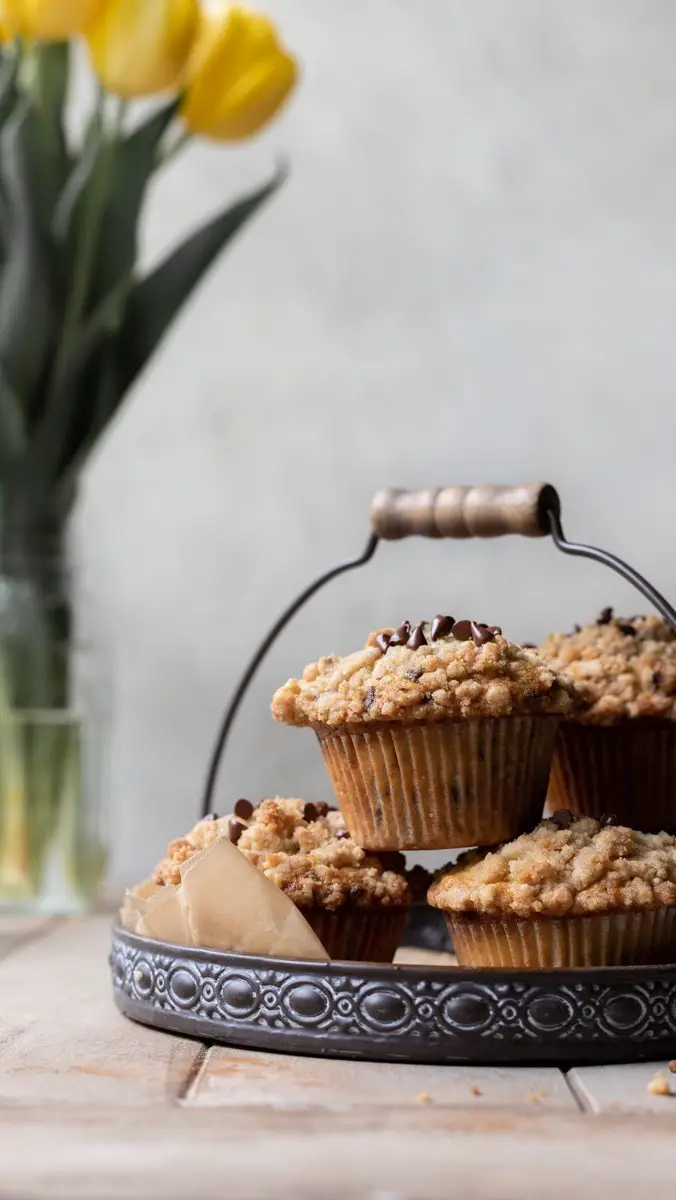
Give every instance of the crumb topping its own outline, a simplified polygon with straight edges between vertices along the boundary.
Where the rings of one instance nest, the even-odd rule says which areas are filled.
[[[363,649],[342,658],[331,654],[306,667],[301,679],[292,678],[275,693],[272,703],[273,717],[288,725],[340,725],[353,723],[434,721],[446,718],[498,717],[514,714],[569,714],[578,702],[573,685],[562,681],[550,667],[543,663],[536,652],[511,643],[491,626],[491,640],[477,644],[471,635],[461,639],[451,633],[433,639],[432,626],[421,623],[426,644],[397,644],[398,631],[387,629],[372,633]],[[468,627],[477,623],[457,622]]]
[[[170,843],[165,857],[154,870],[153,881],[159,885],[180,883],[180,864],[219,837],[228,836],[242,853],[301,909],[319,906],[332,910],[345,906],[361,908],[376,906],[407,907],[410,903],[410,890],[404,874],[405,862],[403,855],[368,854],[349,836],[340,812],[324,804],[308,805],[297,798],[264,799],[247,817],[237,814],[202,820],[187,835]]]
[[[628,718],[676,720],[676,634],[662,618],[653,615],[633,617],[629,619],[615,618],[611,609],[605,609],[596,622],[568,634],[554,633],[546,640],[539,652],[552,669],[574,684],[586,701],[586,705],[575,718],[586,723],[613,724]]]
[[[431,905],[451,912],[524,917],[539,915],[556,917],[653,908],[676,905],[676,838],[665,833],[646,834],[621,826],[603,825],[591,818],[574,819],[566,829],[555,820],[545,820],[534,830],[490,852],[474,851],[460,857],[457,864],[441,874],[429,890],[428,898]]]

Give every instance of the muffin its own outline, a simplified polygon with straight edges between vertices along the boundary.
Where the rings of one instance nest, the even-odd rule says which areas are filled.
[[[585,698],[586,706],[561,725],[555,749],[548,808],[568,807],[581,814],[597,817],[611,809],[623,824],[648,831],[676,832],[676,632],[657,615],[617,619],[609,608],[604,610],[596,622],[572,633],[551,635],[540,649],[540,656],[556,671],[573,683]]]
[[[272,704],[273,717],[288,725],[312,727],[317,734],[332,783],[348,829],[359,844],[373,850],[435,849],[497,843],[530,827],[541,817],[559,718],[575,708],[574,687],[564,683],[532,651],[509,642],[498,627],[440,615],[431,622],[372,632],[364,648],[344,658],[329,655],[306,668],[301,679],[291,679],[275,693]]]
[[[492,851],[463,854],[456,865],[441,873],[428,892],[429,903],[444,911],[459,962],[462,966],[535,968],[592,967],[669,962],[676,961],[676,838],[666,833],[647,834],[614,824],[613,816],[605,816],[601,822],[562,811],[539,824],[535,830]]]
[[[412,897],[404,871],[404,855],[370,856],[349,836],[340,813],[325,804],[308,804],[301,800],[276,798],[263,800],[257,808],[244,798],[237,802],[233,814],[220,818],[214,816],[201,821],[187,836],[170,843],[165,859],[156,868],[152,880],[159,885],[180,882],[180,864],[220,836],[228,836],[243,854],[296,904],[332,958],[359,961],[391,962],[405,930]]]

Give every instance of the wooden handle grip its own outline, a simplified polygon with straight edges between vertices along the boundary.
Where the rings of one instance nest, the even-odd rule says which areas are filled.
[[[514,486],[486,485],[449,487],[410,492],[398,489],[383,489],[374,498],[371,513],[373,531],[381,538],[391,540],[413,535],[456,538],[487,537],[516,534],[532,537],[548,535],[547,511],[553,509],[560,513],[560,501],[555,488],[546,482]]]

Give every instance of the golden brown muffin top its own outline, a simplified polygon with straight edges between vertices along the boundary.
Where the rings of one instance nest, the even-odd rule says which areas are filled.
[[[553,633],[539,650],[540,656],[564,678],[574,683],[587,702],[587,707],[576,714],[576,719],[586,723],[613,724],[629,718],[676,720],[676,634],[662,618],[655,616],[637,616],[627,619],[614,617],[611,609],[605,609],[596,622],[567,634]]]
[[[441,874],[428,892],[429,903],[448,912],[510,917],[587,915],[676,905],[676,838],[665,833],[646,834],[621,826],[606,824],[590,818],[575,818],[563,811],[538,825],[536,829],[490,852],[474,851],[460,857],[457,864]]]
[[[380,722],[427,722],[450,718],[500,717],[511,715],[559,715],[571,712],[576,704],[573,685],[565,683],[534,652],[508,641],[497,627],[441,616],[412,628],[406,621],[398,630],[386,629],[372,633],[363,649],[342,658],[331,654],[306,667],[301,679],[292,678],[273,695],[272,712],[277,721],[290,725],[343,725]]]
[[[248,800],[238,800],[233,814],[219,818],[213,817],[200,821],[191,832],[169,844],[166,857],[155,869],[152,880],[159,885],[180,883],[180,865],[219,837],[228,836],[241,852],[301,909],[317,906],[332,910],[345,906],[361,908],[410,905],[410,888],[404,875],[405,858],[397,854],[368,855],[349,835],[340,812],[324,804],[308,804],[298,798],[264,799],[256,809]]]

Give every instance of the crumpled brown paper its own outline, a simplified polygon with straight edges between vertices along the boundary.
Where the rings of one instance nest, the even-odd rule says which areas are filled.
[[[181,883],[175,886],[159,886],[148,880],[127,892],[120,914],[122,928],[139,935],[178,944],[252,954],[327,961],[329,956],[302,914],[289,898],[239,852],[227,837],[222,837],[180,865]]]

